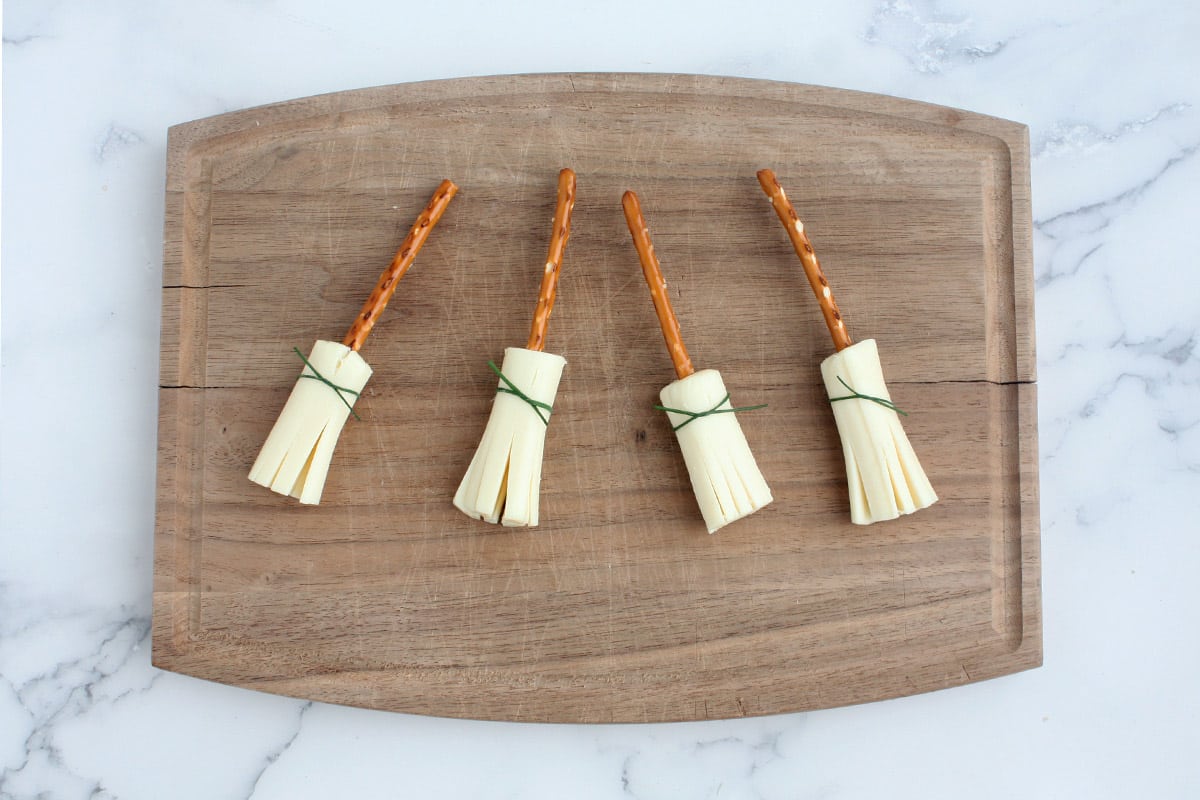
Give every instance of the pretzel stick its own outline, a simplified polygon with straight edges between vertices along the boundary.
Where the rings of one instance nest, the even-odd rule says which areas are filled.
[[[356,351],[360,349],[394,293],[398,283],[413,262],[432,229],[440,219],[458,190],[457,186],[449,180],[443,180],[426,207],[419,216],[391,262],[385,270],[341,343]]]
[[[820,305],[821,310],[837,351],[841,351],[852,344],[844,322],[833,297],[831,289],[808,238],[795,210],[773,172],[767,168],[756,173],[763,191],[769,196],[773,207],[784,226],[803,267],[807,277]]]
[[[693,374],[695,370],[682,340],[678,321],[669,301],[666,281],[662,274],[641,209],[637,195],[631,191],[626,191],[623,196],[622,203],[626,220],[639,256],[645,278],[650,289],[652,299],[678,379],[685,378]]]
[[[556,297],[557,282],[561,269],[564,251],[570,234],[571,215],[575,200],[576,176],[571,169],[562,169],[558,177],[557,198],[551,239],[527,349],[539,351],[544,350],[547,327]]]

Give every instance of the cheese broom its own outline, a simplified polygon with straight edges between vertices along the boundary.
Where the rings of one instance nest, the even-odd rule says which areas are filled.
[[[454,506],[470,517],[507,526],[536,526],[539,521],[539,497],[545,437],[558,385],[566,362],[563,357],[544,352],[546,333],[554,302],[575,199],[576,174],[568,168],[559,172],[553,229],[530,334],[525,348],[506,347],[502,368],[489,361],[488,365],[499,377],[497,392],[483,436],[453,499]]]
[[[788,234],[819,303],[837,351],[821,363],[822,377],[830,400],[845,456],[852,522],[865,525],[911,513],[935,503],[937,498],[898,419],[903,413],[892,402],[884,380],[876,343],[872,338],[852,344],[828,282],[820,266],[803,225],[772,170],[760,170],[756,176]]]
[[[299,349],[294,349],[304,366],[294,388],[249,473],[250,480],[276,492],[298,498],[301,504],[319,504],[328,469],[339,435],[372,370],[358,352],[392,296],[400,279],[406,272],[458,190],[453,182],[443,180],[370,295],[341,343],[319,339],[306,359]]]
[[[655,408],[666,412],[678,440],[696,498],[709,533],[758,510],[772,501],[772,495],[758,468],[734,412],[752,410],[765,406],[734,408],[719,372],[712,369],[696,371],[683,343],[679,326],[667,294],[667,288],[636,194],[628,190],[623,197],[623,209],[678,379],[663,388],[660,394],[662,405]]]

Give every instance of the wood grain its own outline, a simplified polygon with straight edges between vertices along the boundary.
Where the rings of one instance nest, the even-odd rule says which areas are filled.
[[[1027,129],[1015,123],[893,98],[792,84],[677,75],[549,75],[453,80],[338,93],[228,114],[172,128],[168,153],[153,651],[156,666],[234,685],[340,703],[436,715],[536,721],[666,721],[771,714],[880,699],[968,683],[1041,663],[1040,567]],[[840,445],[817,369],[830,342],[799,265],[754,177],[762,167],[805,178],[788,195],[818,244],[851,330],[878,339],[889,387],[941,502],[919,514],[863,529],[850,525]],[[571,275],[555,305],[555,350],[568,358],[545,451],[541,527],[506,531],[464,518],[450,501],[485,423],[496,383],[485,362],[527,334],[529,300],[538,290],[557,171],[568,163],[579,176],[571,239]],[[374,328],[369,357],[375,373],[340,441],[320,507],[302,507],[250,484],[245,475],[298,373],[291,347],[338,335],[443,176],[461,186],[454,204]],[[739,419],[776,501],[711,538],[705,533],[669,423],[651,405],[673,375],[622,216],[621,191],[641,192],[693,357],[721,371],[737,405],[770,404]]]

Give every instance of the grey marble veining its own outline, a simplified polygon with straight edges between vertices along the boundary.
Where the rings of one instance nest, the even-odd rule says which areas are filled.
[[[1200,224],[1200,7],[1193,3],[1046,2],[982,3],[897,0],[739,8],[717,2],[416,6],[305,1],[117,4],[20,0],[4,4],[3,264],[0,448],[0,798],[158,798],[437,797],[587,798],[1176,797],[1199,796],[1200,598],[1200,285],[1193,234]],[[758,719],[648,726],[543,726],[432,719],[343,708],[236,690],[157,671],[148,662],[164,155],[168,125],[257,104],[369,85],[463,75],[574,70],[708,72],[830,85],[897,95],[1015,119],[1029,124],[1033,166],[1046,663],[1040,670],[947,691],[865,706]]]

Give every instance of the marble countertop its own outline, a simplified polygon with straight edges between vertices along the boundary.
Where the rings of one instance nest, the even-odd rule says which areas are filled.
[[[3,259],[0,475],[0,797],[153,799],[342,797],[673,798],[1183,797],[1200,795],[1200,635],[1200,279],[1191,233],[1200,220],[1200,6],[1190,2],[961,2],[877,0],[740,9],[718,2],[527,3],[519,12],[499,3],[350,5],[294,0],[90,4],[9,0],[3,9]],[[233,689],[153,669],[149,645],[164,157],[168,125],[253,105],[363,86],[467,75],[560,71],[693,72],[813,83],[903,96],[1013,119],[1031,126],[1039,379],[1045,666],[1014,676],[904,699],[804,714],[672,725],[580,726],[472,722],[363,711]]]

